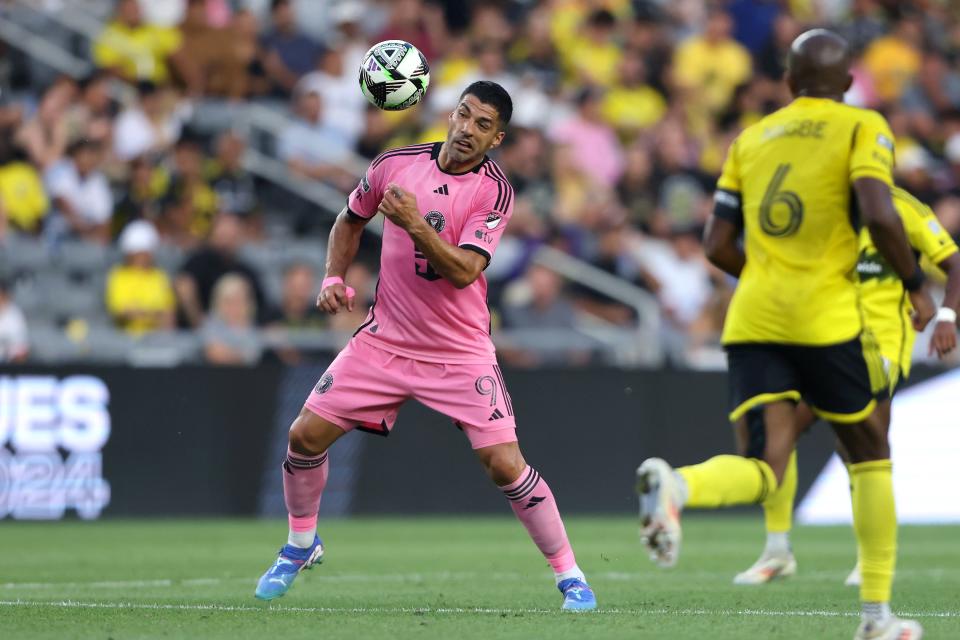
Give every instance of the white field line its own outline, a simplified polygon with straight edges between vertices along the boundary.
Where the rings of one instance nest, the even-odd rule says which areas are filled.
[[[35,607],[93,609],[246,612],[344,614],[387,614],[500,615],[523,614],[556,614],[557,609],[521,608],[435,608],[375,607],[282,607],[273,605],[255,606],[207,604],[177,604],[114,602],[46,601],[0,600],[0,607]],[[679,609],[656,608],[652,609],[601,609],[591,614],[596,615],[655,615],[725,617],[731,616],[752,617],[859,617],[859,613],[822,610],[781,611],[754,609]],[[900,614],[913,618],[960,618],[960,612],[911,612]]]
[[[326,582],[391,583],[409,583],[455,581],[467,581],[481,578],[494,580],[553,579],[550,573],[492,572],[428,572],[377,574],[364,573],[352,574],[321,573],[313,572],[308,579]],[[255,583],[256,576],[241,577],[217,577],[177,579],[165,578],[138,580],[115,580],[80,582],[14,582],[0,583],[0,590],[45,590],[86,588],[97,589],[125,589],[210,586],[225,584]],[[626,582],[651,579],[650,572],[591,572],[590,577],[599,581]],[[916,577],[939,580],[959,573],[942,569],[901,569],[896,572],[899,578]],[[733,573],[713,571],[674,573],[670,578],[680,578],[684,580],[709,579],[727,580]],[[798,574],[803,580],[824,581],[841,581],[847,572],[816,571]],[[660,579],[669,577],[661,574]]]

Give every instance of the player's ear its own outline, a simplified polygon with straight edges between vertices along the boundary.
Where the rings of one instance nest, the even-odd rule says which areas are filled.
[[[496,133],[493,141],[490,148],[497,148],[502,142],[505,136],[505,131],[500,130]]]

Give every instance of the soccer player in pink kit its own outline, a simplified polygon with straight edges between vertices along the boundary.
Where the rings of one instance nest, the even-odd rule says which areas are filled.
[[[512,113],[512,100],[496,82],[478,81],[467,87],[450,117],[447,141],[393,149],[376,157],[336,220],[329,239],[326,275],[317,305],[330,314],[353,307],[353,291],[342,279],[355,256],[364,225],[379,212],[385,217],[379,282],[374,304],[353,338],[324,373],[290,429],[288,455],[282,466],[285,500],[289,515],[289,537],[274,565],[260,578],[255,596],[268,600],[284,595],[300,571],[322,561],[323,545],[316,533],[318,510],[328,471],[328,447],[353,428],[388,436],[401,405],[412,398],[450,417],[462,429],[491,479],[496,483],[554,571],[565,610],[595,609],[596,599],[576,561],[551,490],[539,473],[525,462],[518,445],[513,410],[490,336],[484,269],[488,265],[512,214],[513,190],[501,169],[485,153],[501,143]]]

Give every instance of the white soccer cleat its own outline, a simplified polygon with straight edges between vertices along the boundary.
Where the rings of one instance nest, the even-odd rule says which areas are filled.
[[[859,587],[861,583],[860,565],[858,560],[858,562],[844,581],[844,585],[850,587]]]
[[[853,640],[920,640],[923,636],[922,626],[914,620],[906,620],[891,616],[886,623],[881,626],[871,621],[865,621],[860,624]]]
[[[675,565],[678,559],[682,535],[680,521],[680,514],[682,506],[679,496],[679,487],[672,468],[667,462],[659,458],[651,458],[644,461],[637,470],[636,490],[639,498],[640,534],[641,542],[647,547],[651,560],[661,567],[667,568]]]
[[[769,555],[765,553],[749,568],[735,576],[733,583],[737,585],[757,585],[766,584],[776,579],[789,577],[795,575],[797,568],[797,564],[794,555],[789,552],[785,554],[775,554]]]

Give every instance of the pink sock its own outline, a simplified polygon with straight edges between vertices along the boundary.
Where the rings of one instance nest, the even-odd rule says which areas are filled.
[[[553,495],[546,482],[534,468],[527,466],[516,481],[500,488],[511,503],[512,509],[527,530],[533,541],[557,574],[565,573],[576,567],[576,561]]]
[[[328,475],[327,453],[316,456],[306,456],[292,452],[288,448],[287,457],[282,466],[282,471],[285,501],[289,516],[290,532],[307,533],[315,531],[321,495],[326,483]]]

